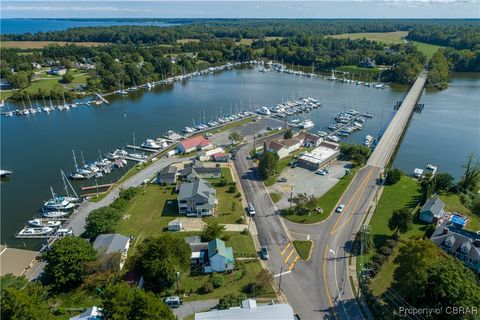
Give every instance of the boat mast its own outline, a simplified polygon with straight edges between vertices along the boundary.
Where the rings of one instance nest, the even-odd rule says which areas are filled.
[[[85,167],[86,167],[85,159],[84,158],[83,151],[81,151],[81,156],[84,168]]]
[[[78,166],[74,150],[72,150],[73,158],[76,171],[78,171]]]
[[[80,198],[79,197],[75,190],[67,178],[63,170],[60,170],[60,171],[62,175],[62,179],[64,183],[65,189],[67,193],[68,197],[69,195],[67,189],[67,183],[68,185],[75,196],[76,198]]]

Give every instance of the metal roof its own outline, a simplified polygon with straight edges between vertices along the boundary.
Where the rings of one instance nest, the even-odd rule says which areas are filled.
[[[422,206],[421,212],[429,211],[433,213],[435,215],[439,214],[443,209],[445,207],[445,203],[440,199],[437,197],[433,197],[428,200],[423,207]]]
[[[195,315],[195,320],[223,320],[221,319],[230,320],[263,320],[267,319],[284,320],[294,320],[294,315],[293,310],[289,304],[278,304],[254,306],[250,304],[252,308],[233,308],[225,310],[216,310],[207,312],[197,313]]]
[[[99,253],[103,254],[107,254],[116,252],[120,252],[124,251],[127,247],[130,240],[130,238],[119,234],[99,234],[92,245]]]

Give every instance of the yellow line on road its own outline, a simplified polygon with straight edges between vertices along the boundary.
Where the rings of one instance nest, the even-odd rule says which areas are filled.
[[[361,190],[361,191],[357,201],[351,213],[347,219],[337,228],[334,227],[331,232],[331,234],[334,234],[335,233],[348,223],[353,216],[354,213],[360,203],[360,201],[362,198],[363,193],[368,185],[367,181],[368,182],[370,177],[373,172],[371,168],[367,176],[366,175],[366,179],[362,184],[361,188],[358,189]]]
[[[287,263],[289,259],[295,251],[295,247],[294,249],[293,247],[286,259],[284,259],[285,263]]]
[[[335,319],[337,318],[332,300],[332,297],[329,290],[326,275],[327,256],[328,250],[328,243],[325,247],[324,257],[323,262],[323,280],[327,297],[327,299],[331,308],[332,308],[333,314]]]
[[[362,190],[363,185],[365,185],[368,181],[369,176],[371,175],[372,169],[370,169],[369,174],[362,179],[364,179],[361,184],[359,188],[359,189],[356,190],[354,194],[346,204],[342,214],[340,214],[331,230],[330,234],[332,234],[336,232],[336,227],[340,220],[343,216],[348,210],[348,208],[351,203],[355,198],[358,193]]]
[[[297,255],[294,260],[289,267],[289,270],[291,270],[294,266],[297,261],[300,257]]]
[[[291,246],[291,242],[289,242],[286,247],[282,250],[281,255],[283,256],[287,249]]]

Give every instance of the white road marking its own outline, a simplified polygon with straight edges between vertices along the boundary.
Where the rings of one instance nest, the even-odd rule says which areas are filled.
[[[276,278],[282,275],[288,274],[292,272],[290,271],[287,271],[283,272],[279,274],[274,275],[274,278]]]

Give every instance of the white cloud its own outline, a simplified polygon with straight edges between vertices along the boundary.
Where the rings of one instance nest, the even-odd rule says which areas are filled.
[[[121,8],[110,6],[97,6],[93,7],[83,6],[31,6],[11,5],[1,6],[2,11],[11,11],[44,12],[66,12],[70,11],[81,12],[150,12],[153,10],[146,8],[142,9],[138,8]]]

